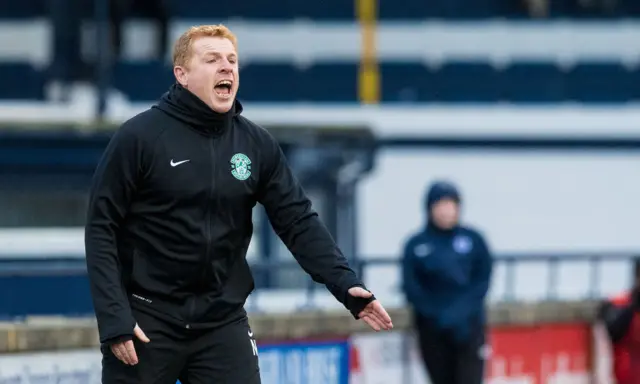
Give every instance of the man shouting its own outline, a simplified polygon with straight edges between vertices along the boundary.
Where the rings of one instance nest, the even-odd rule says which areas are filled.
[[[277,142],[266,130],[242,116],[242,106],[236,99],[239,83],[237,41],[231,31],[222,25],[192,27],[177,40],[173,55],[175,83],[156,105],[124,123],[113,136],[97,168],[92,184],[85,237],[88,271],[103,353],[103,384],[127,383],[174,384],[178,378],[184,384],[232,383],[260,384],[257,355],[244,304],[254,285],[246,254],[252,234],[252,208],[259,202],[264,206],[272,226],[305,271],[317,282],[322,283],[355,317],[364,321],[376,330],[391,329],[391,318],[349,266],[291,171]]]

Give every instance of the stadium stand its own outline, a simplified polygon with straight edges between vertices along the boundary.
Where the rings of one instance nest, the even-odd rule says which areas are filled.
[[[640,75],[637,56],[625,42],[633,38],[637,25],[624,23],[638,15],[639,7],[631,0],[619,1],[614,9],[606,10],[577,6],[578,2],[567,0],[549,0],[547,21],[532,21],[525,5],[511,0],[402,0],[379,2],[379,55],[383,102],[420,102],[531,103],[566,102],[599,103],[636,101],[639,97],[636,85]],[[241,99],[253,102],[356,102],[359,58],[357,14],[353,3],[336,0],[309,2],[285,0],[274,3],[260,0],[224,3],[200,0],[187,2],[169,1],[173,36],[183,27],[203,20],[228,22],[238,29],[243,53]],[[52,58],[50,53],[39,62],[26,52],[32,40],[37,48],[48,33],[47,4],[45,0],[30,0],[18,2],[4,2],[0,7],[0,41],[6,42],[0,50],[0,75],[4,80],[0,100],[44,100],[47,96],[47,66]],[[155,100],[173,79],[168,60],[160,61],[134,54],[125,57],[114,65],[111,85],[131,102]],[[44,25],[41,34],[29,34],[19,41],[11,39],[11,26],[26,22]],[[597,31],[610,34],[611,40],[591,39]],[[279,45],[293,46],[294,55],[284,54]],[[90,19],[92,12],[85,3],[82,12],[85,19]],[[424,20],[438,20],[440,24],[423,27]],[[575,28],[567,20],[588,21]],[[138,29],[127,35],[137,39]],[[275,41],[267,46],[262,43],[266,39]],[[500,24],[500,20],[510,20],[508,25]],[[570,44],[579,38],[581,44]],[[518,23],[529,20],[524,27]],[[547,55],[535,55],[543,50]],[[566,20],[558,24],[553,20]]]

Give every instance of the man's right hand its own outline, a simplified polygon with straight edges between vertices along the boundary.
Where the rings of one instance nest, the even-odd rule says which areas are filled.
[[[113,354],[121,361],[125,364],[130,365],[136,365],[138,361],[137,355],[134,346],[133,340],[128,340],[112,344],[110,347]],[[134,335],[141,341],[145,343],[151,342],[150,340],[136,323],[134,330]]]

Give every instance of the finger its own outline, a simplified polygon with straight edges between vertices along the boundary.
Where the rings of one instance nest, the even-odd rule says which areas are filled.
[[[129,361],[131,365],[134,365],[138,363],[138,360],[133,341],[130,340],[125,343],[125,347],[128,358]]]
[[[126,355],[126,351],[122,343],[117,343],[119,344],[114,345],[112,350],[115,356],[121,361],[125,364],[129,364],[128,359]]]
[[[373,329],[376,331],[380,331],[380,328],[376,321],[367,315],[366,315],[362,318],[365,323],[366,323]]]
[[[112,345],[110,348],[114,356],[119,360],[123,362],[125,362],[123,359],[122,355],[118,348],[118,345]]]
[[[393,326],[391,317],[381,304],[377,301],[374,301],[372,306],[372,310],[383,323],[391,327]]]
[[[126,364],[131,365],[133,364],[133,362],[129,355],[129,354],[127,350],[126,343],[122,343],[119,347],[120,354],[121,354]]]
[[[369,315],[369,317],[375,318],[378,323],[379,323],[380,327],[386,330],[389,330],[393,328],[393,324],[390,317],[386,311],[378,301],[375,301],[368,305],[363,312]]]
[[[374,311],[372,311],[372,312],[368,314],[368,317],[376,321],[380,328],[386,330],[390,329],[390,327],[388,323],[384,321],[381,315]]]
[[[377,313],[374,312],[370,314],[369,317],[375,321],[381,329],[385,330],[389,330],[390,328],[389,324],[388,324],[384,321],[381,318]]]
[[[126,348],[125,344],[123,343],[119,348],[121,354],[126,364],[131,365],[133,365],[132,359],[130,357]]]
[[[384,322],[392,323],[390,322],[392,322],[391,318],[388,313],[379,301],[375,300],[377,301],[372,302],[372,310],[379,315]]]
[[[140,340],[145,343],[149,343],[151,341],[137,324],[134,329],[134,335]]]

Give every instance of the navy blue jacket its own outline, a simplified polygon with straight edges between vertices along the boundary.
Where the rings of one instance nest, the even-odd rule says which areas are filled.
[[[440,328],[453,331],[461,338],[468,337],[475,327],[483,327],[485,320],[484,300],[489,288],[492,270],[492,260],[487,246],[482,236],[474,230],[463,227],[458,227],[451,231],[442,231],[429,225],[427,229],[411,237],[405,246],[403,261],[403,287],[407,299],[418,315],[431,320]]]
[[[467,338],[484,326],[486,320],[484,301],[490,285],[492,270],[492,260],[487,244],[481,235],[472,229],[460,225],[451,230],[441,230],[430,222],[424,230],[412,236],[406,243],[402,262],[403,278],[403,289],[407,299],[419,317],[426,318],[438,328],[449,330],[460,340]]]

